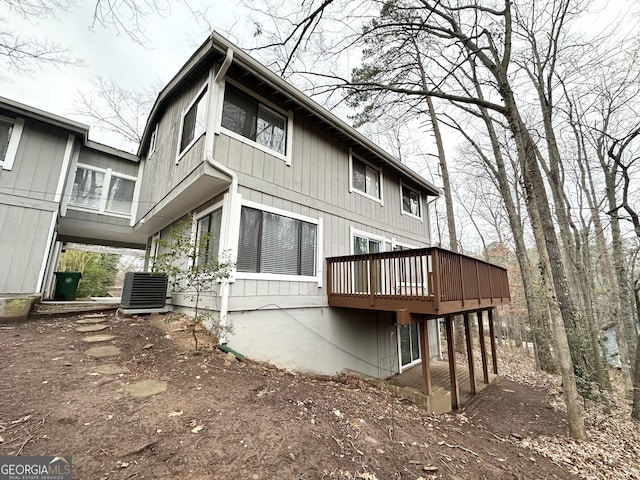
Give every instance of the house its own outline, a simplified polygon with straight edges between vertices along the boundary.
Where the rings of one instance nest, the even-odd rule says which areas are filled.
[[[138,153],[143,174],[134,232],[147,234],[150,257],[157,254],[158,238],[166,238],[178,221],[193,212],[193,232],[197,236],[206,231],[213,239],[204,255],[227,255],[237,262],[235,271],[206,302],[207,308],[216,312],[224,333],[221,340],[249,357],[296,370],[330,375],[347,369],[384,379],[420,362],[422,350],[438,354],[440,345],[437,318],[458,312],[488,310],[509,300],[506,270],[430,246],[429,202],[439,194],[438,189],[220,35],[213,33],[160,93],[150,115]],[[173,309],[186,311],[194,305],[186,295],[173,294]]]
[[[0,294],[43,294],[46,298],[52,291],[53,274],[63,243],[69,241],[84,243],[144,248],[147,238],[133,233],[132,224],[135,203],[139,190],[139,162],[137,156],[88,140],[88,126],[0,97],[0,226],[0,255],[3,265],[0,271]]]
[[[18,151],[9,175],[32,183],[7,190],[10,178],[4,170],[0,177],[2,208],[20,211],[20,222],[0,239],[3,257],[30,257],[35,271],[15,286],[22,273],[15,265],[0,291],[47,293],[52,271],[63,241],[145,247],[150,260],[161,252],[162,240],[170,237],[170,231],[190,218],[193,236],[210,235],[207,248],[198,254],[229,257],[236,263],[230,277],[204,297],[204,307],[212,311],[221,330],[221,341],[251,358],[300,371],[329,375],[349,370],[384,379],[422,362],[426,394],[432,393],[428,359],[440,353],[439,318],[445,318],[448,343],[453,342],[453,314],[464,313],[468,345],[470,341],[468,312],[488,313],[496,373],[491,309],[510,301],[506,269],[431,246],[429,205],[438,194],[437,188],[220,35],[212,33],[160,93],[150,113],[137,156],[87,141],[87,127],[4,100],[4,121],[11,126],[8,152]],[[177,311],[190,311],[194,299],[180,292],[172,292],[171,307]],[[457,404],[455,357],[449,347],[454,408]],[[484,379],[488,378],[486,353],[483,347]],[[43,236],[33,234],[28,225],[36,225]],[[46,140],[57,147],[41,148]],[[37,250],[27,245],[38,239]],[[23,120],[23,134],[15,134]]]

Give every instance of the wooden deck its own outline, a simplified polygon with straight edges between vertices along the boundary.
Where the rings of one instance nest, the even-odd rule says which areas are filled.
[[[389,383],[401,387],[408,387],[420,392],[424,392],[424,382],[422,368],[420,364],[412,367],[400,374],[390,378]],[[431,359],[430,364],[431,380],[434,388],[441,388],[449,392],[451,391],[450,377],[449,372],[449,364],[444,361]],[[471,388],[469,371],[466,365],[457,365],[456,370],[458,381],[459,396],[460,406],[469,402],[473,395]],[[498,375],[489,372],[489,383],[484,383],[482,371],[475,372],[476,384],[476,393],[482,391],[488,384],[492,384],[498,380]]]
[[[477,259],[439,248],[427,248],[328,258],[328,301],[330,306],[400,312],[423,315],[427,318],[436,318],[448,315],[489,309],[511,302],[506,269]]]

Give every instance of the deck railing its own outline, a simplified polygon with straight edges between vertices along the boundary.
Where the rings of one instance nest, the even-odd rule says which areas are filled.
[[[327,258],[329,305],[388,310],[395,310],[401,302],[416,312],[431,313],[469,310],[478,307],[508,303],[510,298],[507,272],[504,268],[470,257],[439,248],[426,248]],[[365,299],[369,306],[362,304]],[[416,303],[423,305],[416,308]]]

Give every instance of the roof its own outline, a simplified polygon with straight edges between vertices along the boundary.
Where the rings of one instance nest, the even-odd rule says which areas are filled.
[[[138,152],[139,157],[148,145],[156,117],[163,107],[165,102],[190,78],[193,73],[210,64],[213,58],[223,58],[229,48],[233,53],[233,64],[254,75],[322,121],[345,135],[349,141],[374,155],[402,175],[409,178],[431,195],[436,196],[440,195],[439,189],[352,127],[279,76],[218,33],[214,32],[192,55],[179,71],[159,94],[149,116]]]
[[[28,117],[37,120],[77,133],[82,134],[86,137],[89,131],[89,126],[52,113],[41,110],[4,97],[0,97],[0,108],[22,116]]]
[[[29,118],[79,134],[83,140],[83,144],[88,148],[134,162],[139,162],[139,157],[128,152],[97,142],[88,139],[89,130],[89,126],[73,120],[3,97],[0,97],[0,109],[10,112],[19,116]]]

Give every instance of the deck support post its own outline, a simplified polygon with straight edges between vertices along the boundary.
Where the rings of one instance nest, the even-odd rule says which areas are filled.
[[[486,347],[485,339],[484,334],[484,324],[483,311],[478,311],[477,314],[479,333],[480,348],[482,361],[483,373],[483,379],[485,384],[489,383],[488,367]]]
[[[420,348],[422,359],[422,368],[424,388],[425,394],[428,396],[432,394],[432,382],[430,368],[429,336],[428,335],[428,320],[424,318],[419,323],[420,330],[419,334],[420,342]]]
[[[494,309],[489,309],[488,312],[489,327],[490,339],[491,351],[492,359],[493,373],[497,375],[498,373],[497,355],[495,333],[494,328],[493,313]]]
[[[459,407],[459,391],[456,368],[454,332],[453,323],[453,315],[447,315],[445,319],[449,367],[449,372],[451,388],[451,401],[452,409],[457,410]]]
[[[476,386],[475,371],[473,355],[472,336],[470,326],[470,318],[469,313],[464,313],[464,327],[466,340],[466,344],[468,367],[469,373],[470,391],[472,395],[475,395],[477,391]]]

